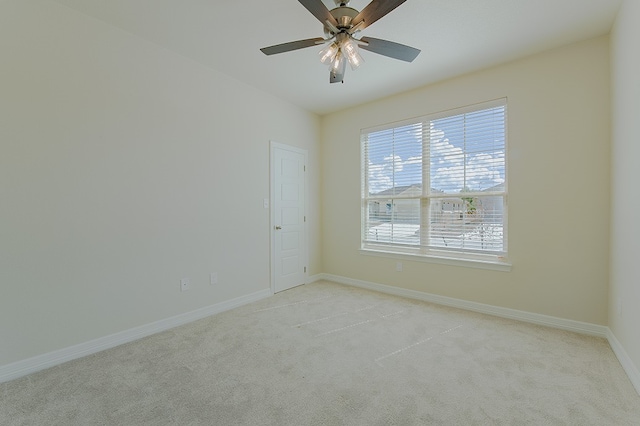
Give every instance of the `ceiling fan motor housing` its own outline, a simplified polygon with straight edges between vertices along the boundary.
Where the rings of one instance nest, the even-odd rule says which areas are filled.
[[[352,27],[351,23],[354,18],[359,14],[359,11],[350,7],[344,6],[340,6],[330,11],[331,15],[335,18],[338,23],[338,29],[343,30],[347,30]],[[333,34],[325,25],[324,30],[326,35],[329,36]]]

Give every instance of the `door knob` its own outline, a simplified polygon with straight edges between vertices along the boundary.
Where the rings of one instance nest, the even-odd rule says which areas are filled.
[[[275,230],[280,230],[283,228],[280,226],[275,226],[275,228],[274,226]]]

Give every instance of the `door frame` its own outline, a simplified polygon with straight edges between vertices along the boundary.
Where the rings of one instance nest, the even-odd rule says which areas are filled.
[[[275,254],[275,228],[276,224],[275,197],[275,153],[279,150],[284,150],[293,152],[304,155],[304,164],[305,168],[304,179],[304,214],[305,220],[303,224],[303,236],[304,242],[303,247],[304,251],[303,258],[303,262],[305,266],[303,285],[307,283],[309,275],[308,266],[309,253],[308,228],[308,214],[309,198],[308,194],[309,182],[309,175],[306,169],[308,162],[308,150],[280,143],[270,140],[270,161],[269,165],[270,175],[270,262],[270,285],[272,294],[275,294],[275,286],[276,282],[275,271],[275,263],[276,259]]]

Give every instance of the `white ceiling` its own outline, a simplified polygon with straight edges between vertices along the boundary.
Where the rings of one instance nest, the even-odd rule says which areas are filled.
[[[258,48],[291,41],[323,36],[322,25],[296,0],[53,0],[120,28],[318,114],[328,113],[566,44],[609,33],[622,0],[409,0],[380,20],[364,30],[360,35],[386,39],[423,50],[414,62],[408,63],[362,51],[365,62],[357,71],[347,70],[344,84],[329,84],[329,72],[319,61],[318,53],[321,47],[313,47],[272,56],[263,55]],[[362,11],[370,0],[352,0],[349,6]],[[329,9],[335,7],[333,0],[322,0]]]

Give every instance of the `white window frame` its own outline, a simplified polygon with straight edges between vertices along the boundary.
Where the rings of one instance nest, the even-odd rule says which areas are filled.
[[[364,129],[361,132],[361,243],[360,252],[365,255],[379,256],[398,259],[417,260],[426,262],[504,271],[511,271],[511,265],[507,257],[508,228],[508,211],[507,207],[508,193],[507,181],[508,167],[507,148],[508,144],[507,113],[507,98],[501,98],[496,100],[440,112],[412,119]],[[429,121],[495,108],[501,106],[505,108],[504,138],[505,142],[505,175],[504,190],[493,193],[470,193],[470,196],[486,196],[497,195],[503,197],[503,249],[499,252],[490,252],[479,250],[470,250],[444,249],[426,244],[429,240],[430,218],[429,208],[431,200],[449,197],[453,195],[435,195],[430,192],[430,155],[427,148],[423,148],[422,185],[423,190],[421,195],[407,197],[383,196],[387,199],[418,199],[420,204],[420,229],[428,232],[420,231],[420,245],[416,247],[394,243],[377,243],[367,240],[367,219],[369,202],[383,198],[369,195],[368,181],[369,172],[365,148],[367,135],[375,132],[397,128],[413,124],[423,123],[423,143],[428,144],[430,139],[429,128]]]

